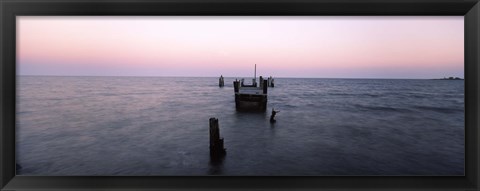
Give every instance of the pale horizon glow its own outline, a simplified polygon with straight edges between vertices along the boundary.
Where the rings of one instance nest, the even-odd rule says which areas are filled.
[[[327,78],[421,78],[464,77],[464,16],[294,16],[296,17],[224,16],[137,16],[131,17],[91,16],[17,16],[17,75],[93,76],[158,76],[235,77],[253,76],[253,67],[257,64],[257,76]]]

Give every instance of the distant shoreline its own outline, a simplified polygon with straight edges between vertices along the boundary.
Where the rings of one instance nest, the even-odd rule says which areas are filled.
[[[435,79],[431,79],[434,80],[465,80],[463,78],[455,77],[448,77],[450,78],[443,77],[445,78]]]

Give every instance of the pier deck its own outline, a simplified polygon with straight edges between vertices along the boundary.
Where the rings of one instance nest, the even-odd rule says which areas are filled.
[[[262,88],[252,87],[242,87],[240,88],[238,93],[240,94],[244,94],[261,95],[267,95],[263,93],[263,89]]]

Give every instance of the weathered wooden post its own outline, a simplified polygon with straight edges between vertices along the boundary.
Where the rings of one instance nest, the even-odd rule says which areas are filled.
[[[224,147],[224,142],[223,138],[220,138],[220,134],[219,130],[218,119],[214,118],[210,118],[209,120],[210,126],[210,154],[211,158],[216,159],[217,159],[225,155],[226,154],[226,150]]]
[[[275,117],[275,115],[280,111],[275,111],[273,107],[272,109],[272,113],[270,119],[270,123],[275,123],[276,122]]]
[[[262,82],[263,86],[263,93],[266,94],[267,94],[268,86],[268,81],[267,80],[263,80]]]
[[[219,87],[224,87],[224,79],[222,75],[221,76],[219,79]]]
[[[239,92],[240,82],[236,80],[236,81],[233,82],[234,90],[235,93],[238,93]]]
[[[264,85],[263,81],[263,77],[261,76],[259,76],[259,78],[260,86],[258,86],[262,88]]]

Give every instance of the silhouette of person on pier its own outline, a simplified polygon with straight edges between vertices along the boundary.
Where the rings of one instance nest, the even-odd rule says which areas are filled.
[[[275,115],[279,112],[281,111],[275,111],[273,107],[272,109],[272,113],[270,119],[270,123],[275,123],[276,122],[275,117]]]

